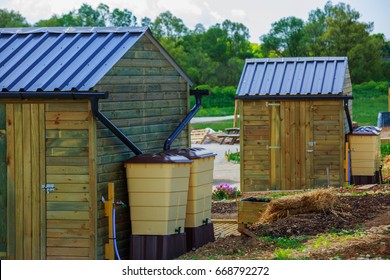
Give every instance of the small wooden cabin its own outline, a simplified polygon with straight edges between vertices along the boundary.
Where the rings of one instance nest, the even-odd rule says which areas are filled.
[[[104,244],[108,242],[108,221],[104,213],[102,197],[107,197],[107,186],[109,182],[115,182],[115,197],[128,205],[128,197],[125,172],[123,162],[134,155],[138,149],[144,152],[159,152],[163,150],[164,142],[189,111],[189,88],[192,84],[190,79],[169,55],[146,28],[17,28],[11,29],[0,29],[0,244],[0,259],[104,259]],[[117,244],[122,258],[128,257],[129,239],[131,231],[129,209],[117,209]],[[188,128],[175,141],[173,148],[188,147],[190,142]],[[112,131],[118,131],[130,139],[127,146]],[[111,129],[97,118],[97,114],[111,123]],[[131,143],[135,148],[131,150]]]
[[[274,190],[294,190],[326,186],[328,185],[339,186],[343,184],[344,178],[345,135],[352,131],[351,116],[351,106],[348,101],[352,96],[352,90],[347,60],[345,57],[279,58],[253,59],[247,60],[237,90],[240,112],[241,188],[243,192]]]

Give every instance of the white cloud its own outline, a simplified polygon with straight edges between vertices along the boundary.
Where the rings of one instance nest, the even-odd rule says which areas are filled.
[[[247,17],[247,13],[243,10],[239,9],[235,9],[231,10],[231,13],[234,19],[238,20],[243,19]]]
[[[173,0],[160,0],[157,2],[157,6],[160,10],[164,11],[168,10],[171,11],[174,15],[178,15],[182,14],[198,16],[202,14],[202,11],[198,5],[197,5],[193,3],[197,1],[185,0],[179,0],[181,1]]]
[[[203,4],[205,7],[209,15],[211,15],[215,20],[219,21],[223,19],[223,17],[217,12],[213,10],[212,10],[208,2],[204,1]]]

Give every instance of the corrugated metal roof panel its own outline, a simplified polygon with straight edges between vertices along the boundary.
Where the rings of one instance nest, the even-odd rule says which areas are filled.
[[[345,76],[347,69],[347,57],[299,57],[297,58],[278,58],[256,59],[248,59],[244,67],[237,91],[237,94],[241,96],[246,95],[260,96],[264,95],[293,95],[342,94],[343,90]]]
[[[382,129],[378,127],[370,126],[363,126],[355,128],[354,127],[352,134],[355,135],[372,135],[376,136],[380,135]]]
[[[21,29],[11,28],[7,29],[0,29],[0,91],[69,91],[73,90],[80,91],[87,91],[92,89],[99,81],[115,64],[137,41],[146,31],[146,28],[25,28]]]

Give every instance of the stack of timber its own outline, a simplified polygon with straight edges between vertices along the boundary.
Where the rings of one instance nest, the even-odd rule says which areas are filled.
[[[207,129],[203,129],[193,130],[191,132],[191,144],[203,144],[207,137],[210,132],[210,129],[205,128]]]

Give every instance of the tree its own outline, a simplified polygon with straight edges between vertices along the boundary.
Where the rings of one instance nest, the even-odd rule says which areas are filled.
[[[385,77],[382,77],[381,61],[380,59],[382,43],[376,36],[371,36],[366,39],[367,41],[363,43],[357,44],[348,52],[349,64],[350,71],[353,83],[361,83],[366,81],[375,80],[381,80]]]
[[[110,21],[111,25],[120,27],[131,26],[136,26],[137,24],[137,19],[133,14],[132,12],[126,9],[125,9],[122,11],[116,8],[113,11],[110,15]]]
[[[11,10],[10,11],[6,9],[0,9],[0,27],[6,28],[19,27],[28,27],[29,25],[26,20],[19,12]]]
[[[158,39],[165,37],[167,37],[173,40],[176,40],[181,37],[188,33],[188,29],[180,18],[175,17],[169,10],[160,14],[155,20],[152,27],[152,31],[154,36]]]
[[[232,57],[236,56],[242,59],[246,58],[249,50],[250,50],[249,41],[249,30],[244,24],[240,23],[233,22],[229,20],[225,20],[222,24],[222,28],[227,34],[227,43],[229,52]]]
[[[141,26],[146,27],[147,27],[151,28],[153,25],[153,24],[152,20],[148,17],[145,17],[141,19]]]
[[[326,30],[326,19],[329,15],[329,9],[330,1],[325,6],[324,11],[318,8],[310,12],[309,15],[308,21],[304,27],[303,34],[304,32],[304,36],[303,40],[306,45],[306,50],[308,55],[313,56],[321,56],[325,51],[326,46],[323,41],[323,37]]]
[[[50,18],[46,20],[41,20],[34,24],[35,26],[40,27],[73,27],[82,26],[81,18],[77,17],[76,15],[76,11],[72,11],[65,14],[64,14],[60,17],[56,15],[54,15]]]
[[[294,17],[286,17],[276,22],[272,23],[270,32],[260,37],[260,41],[263,41],[262,47],[265,57],[272,51],[274,51],[281,56],[301,56],[305,54],[305,48],[303,43],[302,45],[304,34],[303,30],[304,26],[304,21],[298,18]]]
[[[359,22],[360,17],[360,13],[352,9],[350,6],[340,2],[339,4],[329,7],[329,15],[326,19],[326,30],[323,36],[323,40],[326,46],[326,52],[330,55],[343,56],[348,55],[348,52],[357,45],[367,42],[368,35],[373,29],[373,24],[369,23]]]
[[[370,35],[373,29],[373,24],[360,21],[361,14],[342,2],[333,6],[331,2],[327,2],[323,10],[317,9],[310,13],[308,21],[304,28],[305,37],[304,40],[308,51],[307,55],[324,56],[347,56],[348,58],[352,82],[359,83],[365,81],[382,79],[383,75],[381,59],[385,43],[384,39],[374,35]]]
[[[85,3],[81,5],[81,6],[77,11],[76,16],[79,20],[81,22],[81,26],[97,26],[99,27],[106,26],[106,19],[108,12],[109,14],[108,6],[103,4],[99,5],[97,10],[95,10],[89,5]]]
[[[201,39],[200,43],[202,48],[208,55],[212,60],[222,63],[227,63],[228,59],[228,55],[227,51],[228,47],[227,40],[228,36],[227,31],[222,29],[220,23],[210,27],[204,34]]]

